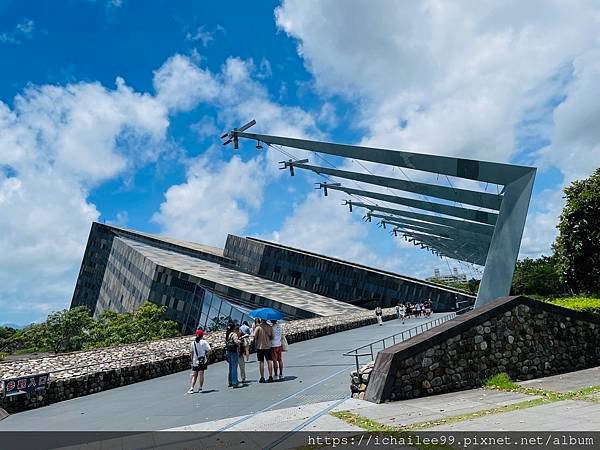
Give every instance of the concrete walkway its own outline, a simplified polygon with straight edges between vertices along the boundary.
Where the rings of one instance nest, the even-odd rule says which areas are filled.
[[[507,412],[487,414],[453,423],[429,426],[423,430],[448,431],[555,431],[561,430],[580,431],[600,431],[600,393],[591,394],[584,400],[565,400],[512,411],[508,407],[515,404],[538,399],[542,396],[481,388],[477,389],[395,402],[379,404],[353,399],[317,403],[279,410],[174,428],[170,431],[210,431],[217,430],[240,431],[264,430],[283,431],[361,431],[363,430],[329,414],[333,412],[344,411],[367,418],[386,426],[400,426],[443,421],[449,418],[499,408],[507,407]],[[519,383],[522,385],[565,393],[600,385],[600,367]]]
[[[350,372],[354,366],[354,359],[341,355],[346,351],[438,318],[445,314],[439,314],[427,319],[409,319],[404,325],[398,320],[386,321],[383,326],[372,325],[290,345],[290,351],[284,354],[286,376],[284,381],[267,384],[258,384],[258,371],[255,354],[247,365],[249,386],[239,389],[227,388],[227,364],[223,362],[210,365],[206,373],[204,392],[190,395],[185,394],[189,386],[189,372],[182,372],[54,404],[41,408],[14,414],[0,422],[0,430],[54,430],[91,430],[95,431],[160,430],[228,418],[248,417],[262,412],[332,401],[336,402],[349,397]]]

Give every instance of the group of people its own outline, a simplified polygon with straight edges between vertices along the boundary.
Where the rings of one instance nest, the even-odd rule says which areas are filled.
[[[225,358],[229,366],[228,379],[229,387],[236,388],[242,387],[246,382],[246,364],[249,360],[251,351],[255,349],[259,366],[259,383],[272,382],[276,379],[283,380],[283,358],[282,353],[287,350],[287,345],[281,324],[276,321],[263,320],[256,318],[251,327],[246,320],[240,325],[232,321],[228,323],[225,335]],[[188,391],[189,394],[202,391],[204,383],[204,373],[207,368],[208,356],[211,351],[210,345],[204,338],[205,332],[201,329],[197,329],[195,340],[191,343],[190,352],[192,363],[192,370],[191,385]],[[265,380],[265,359],[267,367],[268,378]],[[195,391],[195,386],[198,381],[199,387],[198,391]]]
[[[416,303],[415,304],[409,303],[403,304],[403,303],[396,305],[396,310],[397,318],[403,320],[410,318],[411,316],[418,317],[427,317],[431,316],[432,312],[432,304],[430,300]]]
[[[430,317],[432,313],[432,302],[428,300],[423,302],[413,303],[398,303],[395,307],[397,318],[403,321],[413,316],[416,317]],[[382,320],[383,311],[381,307],[377,305],[375,312],[377,319],[379,325],[383,325],[383,318]]]

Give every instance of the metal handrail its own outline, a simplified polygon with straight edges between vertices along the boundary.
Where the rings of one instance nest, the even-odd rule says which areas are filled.
[[[394,344],[406,341],[405,335],[408,334],[408,339],[419,334],[417,330],[421,329],[421,333],[452,319],[456,317],[456,315],[463,310],[457,312],[453,312],[444,316],[428,322],[416,326],[390,336],[385,337],[381,339],[346,352],[341,356],[351,356],[355,358],[356,370],[358,371],[360,367],[359,362],[359,357],[363,357],[370,356],[373,361],[375,354],[373,348],[376,345],[381,343],[384,350],[386,347],[386,341],[391,339]],[[369,348],[369,353],[359,353],[359,351],[364,349]],[[397,343],[397,336],[401,339]]]

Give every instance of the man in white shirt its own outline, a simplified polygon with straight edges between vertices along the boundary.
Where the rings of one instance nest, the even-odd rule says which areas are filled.
[[[283,372],[282,349],[282,340],[283,332],[281,324],[277,323],[277,321],[273,319],[272,324],[271,353],[273,362],[274,374],[275,378],[279,377],[279,380],[283,380]],[[279,369],[279,375],[277,374]]]
[[[207,364],[208,354],[211,350],[210,346],[206,340],[204,340],[204,332],[201,328],[195,331],[196,339],[191,342],[190,351],[192,362],[192,368],[191,385],[187,393],[190,394],[194,393],[194,389],[197,379],[199,382],[199,388],[197,392],[201,392],[204,382],[204,372],[207,368]]]

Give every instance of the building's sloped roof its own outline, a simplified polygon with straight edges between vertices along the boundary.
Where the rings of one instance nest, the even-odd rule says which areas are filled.
[[[131,235],[143,236],[152,239],[161,241],[182,247],[188,248],[200,252],[207,253],[224,258],[223,249],[203,244],[178,239],[166,236],[147,233],[125,228],[110,225],[110,228],[114,229],[119,235],[119,232],[123,232],[127,235],[133,236]]]
[[[260,296],[310,312],[320,316],[328,316],[337,314],[359,312],[365,309],[347,303],[255,276],[208,261],[151,246],[134,240],[121,237],[120,239],[150,260],[161,266],[243,291]]]

